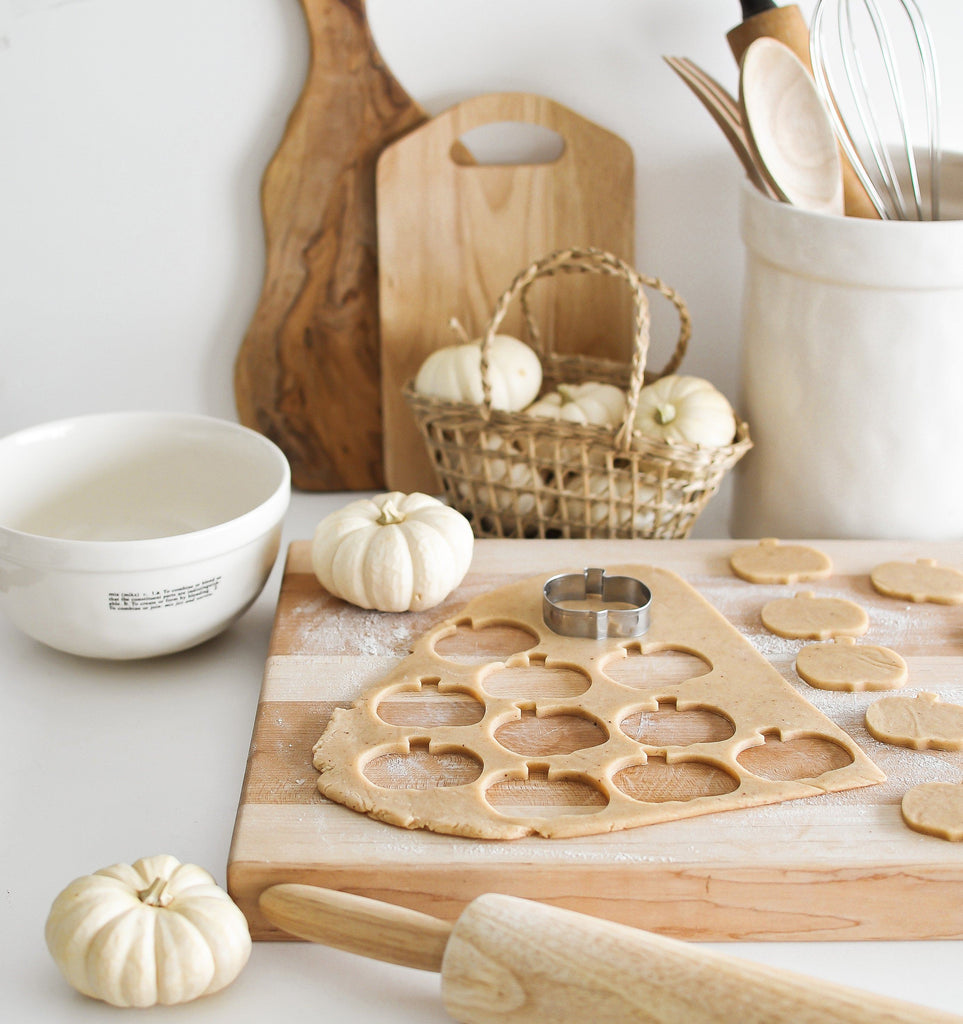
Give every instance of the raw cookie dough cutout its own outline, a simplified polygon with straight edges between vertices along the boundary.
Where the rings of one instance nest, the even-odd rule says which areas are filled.
[[[881,564],[871,571],[870,578],[875,590],[884,595],[912,601],[952,605],[963,604],[963,573],[953,568],[938,565],[934,559],[926,558],[911,562],[889,562]]]
[[[510,839],[533,835],[557,838],[597,834],[706,813],[779,802],[876,784],[885,778],[850,736],[803,698],[730,622],[675,573],[649,566],[607,566],[606,573],[639,577],[652,592],[651,625],[642,638],[580,639],[554,634],[542,620],[542,587],[548,575],[508,585],[475,598],[464,609],[415,640],[411,654],[347,709],[337,708],[313,751],[322,795],[389,824],[479,838]],[[492,627],[518,629],[531,640],[516,652],[458,660],[448,655],[447,640],[456,633],[478,653],[482,635]],[[435,703],[476,704],[475,714],[440,716],[437,708],[416,714],[427,693]],[[412,698],[402,719],[382,706]]]
[[[774,538],[763,538],[758,544],[740,548],[733,553],[730,559],[730,566],[735,575],[751,583],[770,584],[777,583],[792,584],[802,581],[823,578],[832,573],[832,563],[829,557],[816,549],[805,545],[785,544]]]
[[[904,696],[884,698],[871,705],[866,711],[865,720],[868,731],[880,741],[914,749],[935,749],[951,751],[963,751],[963,706],[941,702],[937,694],[925,692],[913,697]]]
[[[790,598],[780,598],[769,602],[762,608],[761,616],[764,626],[774,634],[788,639],[825,640],[841,636],[861,636],[867,631],[869,623],[868,615],[858,604],[842,598],[818,597],[807,591]]]
[[[876,645],[860,644],[851,636],[842,636],[831,642],[812,644],[803,647],[797,655],[796,670],[800,677],[811,686],[824,690],[841,691],[876,691],[898,689],[906,683],[908,676],[907,664],[900,655],[888,648]]]
[[[963,841],[963,784],[943,783],[925,783],[910,789],[904,796],[901,803],[901,810],[904,821],[912,830],[949,841]]]

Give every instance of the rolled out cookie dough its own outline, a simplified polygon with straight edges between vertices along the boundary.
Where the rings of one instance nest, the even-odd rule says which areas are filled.
[[[868,731],[880,741],[914,749],[936,749],[952,751],[963,750],[963,706],[941,702],[935,693],[923,692],[914,697],[902,696],[884,698],[872,704],[866,711],[865,720]]]
[[[809,546],[782,543],[776,538],[763,538],[758,544],[739,548],[730,556],[730,567],[736,576],[753,583],[779,583],[792,584],[800,581],[824,578],[832,573],[832,562],[825,554]]]
[[[867,613],[858,605],[843,598],[817,597],[811,592],[803,592],[791,598],[780,598],[769,602],[762,608],[761,616],[764,626],[775,635],[791,639],[825,640],[839,636],[861,636],[867,631],[869,623]]]
[[[912,601],[952,605],[963,603],[963,572],[936,563],[934,559],[929,558],[910,562],[888,562],[875,567],[869,575],[875,590],[885,595]]]
[[[843,636],[832,642],[812,644],[803,647],[797,655],[796,670],[800,677],[810,685],[820,689],[838,691],[876,691],[897,689],[905,684],[908,676],[907,665],[900,655],[888,648],[876,645],[858,644],[853,637]]]
[[[945,783],[925,783],[910,789],[904,796],[901,803],[901,812],[906,825],[915,831],[950,841],[963,841],[963,784]]]

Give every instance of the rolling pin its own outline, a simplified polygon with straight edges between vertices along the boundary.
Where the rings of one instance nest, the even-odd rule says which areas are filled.
[[[808,70],[812,71],[809,28],[798,6],[794,4],[779,7],[771,0],[741,0],[743,21],[727,33],[727,39],[734,58],[739,63],[750,44],[760,37],[775,38],[792,50]],[[845,214],[877,220],[879,215],[845,155],[840,151],[843,179]]]
[[[450,1016],[464,1024],[792,1024],[960,1024],[962,1017],[750,962],[629,927],[516,897],[487,893],[470,902],[454,924],[413,910],[351,894],[299,884],[279,884],[263,891],[259,906],[268,920],[292,935],[384,961],[441,973],[442,1000]]]

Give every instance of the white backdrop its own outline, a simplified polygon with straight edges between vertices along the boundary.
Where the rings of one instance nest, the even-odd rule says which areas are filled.
[[[307,40],[297,0],[0,0],[0,433],[63,415],[128,407],[185,409],[233,418],[232,363],[260,293],[264,252],[258,198],[259,181],[301,87],[307,64]],[[696,331],[685,366],[738,399],[740,298],[743,260],[737,217],[741,168],[707,113],[661,60],[661,54],[688,55],[735,90],[736,72],[724,34],[741,19],[736,0],[368,0],[369,19],[384,57],[407,91],[432,114],[471,94],[511,88],[547,94],[622,136],[634,147],[637,185],[637,264],[676,286],[690,304]],[[963,43],[963,5],[957,0],[923,0],[942,58],[945,140],[963,148],[963,68],[953,49]],[[710,506],[698,533],[724,532],[726,494]]]

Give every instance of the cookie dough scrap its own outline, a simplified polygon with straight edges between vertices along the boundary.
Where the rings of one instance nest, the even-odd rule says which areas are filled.
[[[830,575],[833,567],[831,559],[821,551],[805,545],[783,544],[776,538],[762,538],[758,544],[739,548],[730,556],[730,567],[737,576],[751,583],[770,584],[777,583],[792,584],[802,581],[824,578]]]
[[[762,608],[761,615],[763,625],[774,634],[788,639],[825,640],[841,636],[861,636],[868,630],[869,620],[866,611],[855,603],[843,598],[817,597],[807,590],[790,598],[780,598],[769,602]]]
[[[963,784],[943,783],[925,783],[910,789],[904,796],[901,803],[901,810],[904,821],[912,830],[949,841],[963,841]]]
[[[934,749],[952,751],[963,751],[963,706],[941,702],[937,694],[925,692],[913,697],[907,696],[884,698],[871,705],[866,711],[865,720],[868,731],[880,741],[914,749]]]
[[[587,639],[557,635],[543,622],[543,575],[485,592],[414,640],[410,654],[348,708],[337,708],[313,750],[319,792],[325,797],[389,824],[475,838],[510,840],[532,835],[553,839],[588,835],[874,785],[886,778],[849,735],[800,695],[742,634],[683,579],[666,569],[643,565],[615,565],[605,572],[639,578],[653,594],[650,628],[643,637]],[[834,753],[830,763],[806,762],[802,774],[769,773],[764,759],[744,764],[746,750],[790,742],[799,735]],[[625,723],[642,715],[685,718],[695,712],[727,727],[705,736],[676,731],[636,734]],[[437,710],[414,714],[427,690],[440,700],[471,701],[478,711],[471,721],[438,719]],[[510,626],[527,638],[514,654],[491,655],[478,648],[484,631]],[[668,651],[702,661],[704,670],[678,679],[657,666]],[[546,728],[535,747],[517,743],[524,730],[541,722]],[[401,722],[383,708],[399,698],[414,698]],[[639,690],[623,681],[642,671],[652,672],[653,686]],[[445,643],[460,636],[469,658],[454,654]]]
[[[875,567],[870,574],[872,585],[881,594],[911,601],[951,605],[963,604],[963,572],[949,567],[938,565],[934,559],[925,558],[912,562],[888,562]]]
[[[825,690],[854,692],[859,691],[877,691],[898,689],[906,683],[908,676],[907,664],[897,652],[882,646],[858,643],[852,636],[842,636],[831,642],[806,645],[797,654],[796,671],[803,680],[813,687]]]

